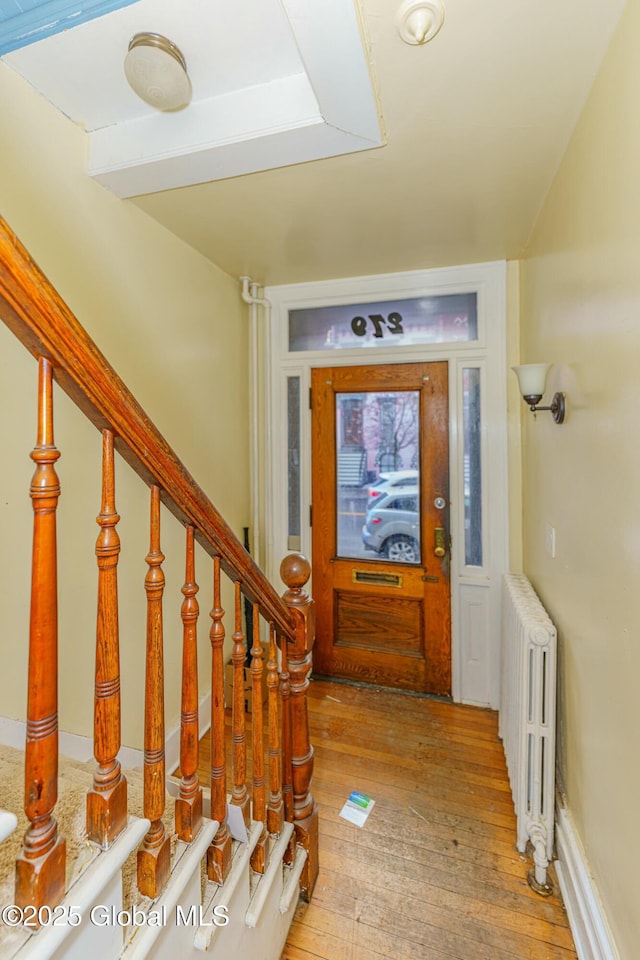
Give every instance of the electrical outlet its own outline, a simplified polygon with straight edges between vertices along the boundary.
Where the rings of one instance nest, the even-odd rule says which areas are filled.
[[[546,523],[546,550],[552,559],[556,557],[556,533],[555,528],[548,523]]]

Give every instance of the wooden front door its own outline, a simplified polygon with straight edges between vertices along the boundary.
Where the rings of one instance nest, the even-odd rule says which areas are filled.
[[[314,670],[318,674],[443,695],[451,693],[448,448],[448,394],[446,362],[437,362],[312,369],[312,483],[313,587],[317,616]]]

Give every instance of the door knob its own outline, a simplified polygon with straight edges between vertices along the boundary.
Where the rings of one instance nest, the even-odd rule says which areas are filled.
[[[445,529],[441,527],[434,529],[434,555],[440,558],[444,557],[446,552]]]

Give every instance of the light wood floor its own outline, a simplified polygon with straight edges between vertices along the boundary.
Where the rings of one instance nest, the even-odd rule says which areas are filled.
[[[310,724],[315,757],[313,792],[320,810],[320,874],[311,904],[300,904],[281,960],[541,960],[575,960],[576,954],[554,874],[550,872],[555,892],[548,900],[532,892],[525,879],[532,862],[515,850],[515,821],[501,743],[497,735],[496,712],[314,679],[309,688]],[[340,819],[340,808],[354,788],[377,801],[363,829]],[[207,748],[204,743],[202,770],[206,783]]]

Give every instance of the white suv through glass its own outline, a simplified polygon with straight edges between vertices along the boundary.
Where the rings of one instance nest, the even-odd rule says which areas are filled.
[[[381,495],[367,514],[367,518],[362,530],[362,537],[365,547],[378,553],[393,562],[420,563],[420,532],[419,491],[415,486]]]

